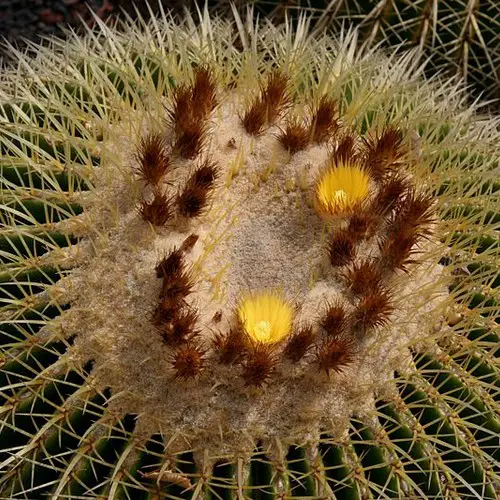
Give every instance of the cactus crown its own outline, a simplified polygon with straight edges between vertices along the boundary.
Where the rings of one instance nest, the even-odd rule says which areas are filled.
[[[37,58],[18,53],[18,67],[8,71],[1,87],[2,209],[3,337],[5,424],[9,446],[2,449],[2,493],[23,497],[41,491],[57,496],[132,494],[153,489],[151,478],[174,486],[184,494],[252,489],[252,466],[247,467],[255,450],[264,450],[278,473],[266,483],[273,492],[330,496],[344,488],[388,497],[430,495],[463,488],[452,476],[466,477],[469,487],[487,497],[491,492],[491,452],[495,404],[489,381],[470,385],[470,357],[477,357],[486,373],[493,365],[488,341],[496,322],[489,317],[497,304],[490,296],[495,280],[497,200],[493,197],[498,134],[495,121],[477,119],[472,108],[464,108],[460,86],[424,82],[410,54],[386,56],[377,52],[357,56],[355,33],[343,33],[339,40],[309,35],[306,17],[295,26],[260,26],[237,16],[233,22],[210,18],[205,10],[197,20],[176,21],[165,15],[144,26],[100,27],[88,36],[37,48]],[[463,454],[465,465],[447,461],[421,443],[443,440],[441,425],[454,435],[454,450]],[[483,416],[469,419],[469,396],[442,393],[438,373],[468,393]],[[407,454],[426,464],[418,475],[400,460]],[[330,475],[327,460],[345,464],[355,472]],[[313,468],[294,477],[294,455],[305,449],[297,461]],[[395,425],[405,444],[398,446],[386,435]],[[44,479],[45,460],[56,461],[52,479]],[[487,436],[473,433],[480,417]],[[374,463],[383,471],[380,477],[369,472]],[[238,472],[219,472],[229,462]],[[419,453],[404,447],[414,439]],[[447,473],[447,480],[438,479],[436,469]],[[382,454],[367,456],[363,447]]]

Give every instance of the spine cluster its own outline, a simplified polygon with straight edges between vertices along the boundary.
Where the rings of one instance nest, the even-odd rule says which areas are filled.
[[[329,263],[345,283],[345,300],[327,304],[317,324],[298,325],[285,341],[274,343],[257,342],[249,336],[240,322],[236,321],[228,331],[216,331],[209,347],[202,342],[198,325],[198,312],[185,300],[194,288],[193,278],[185,263],[184,256],[196,242],[197,235],[190,235],[181,247],[172,249],[156,266],[156,277],[162,280],[161,292],[152,320],[159,334],[172,351],[172,367],[177,378],[196,378],[206,365],[208,350],[216,363],[228,366],[237,366],[246,386],[261,386],[269,381],[280,362],[298,363],[308,359],[321,373],[340,372],[355,360],[366,336],[387,323],[394,308],[394,299],[388,284],[392,275],[399,271],[409,272],[421,241],[429,236],[432,219],[432,199],[417,191],[410,178],[403,170],[406,154],[401,131],[388,126],[380,135],[358,138],[351,132],[342,131],[335,101],[323,96],[316,105],[311,106],[309,116],[303,121],[291,117],[277,137],[282,146],[292,154],[313,144],[328,143],[333,145],[329,161],[332,166],[356,165],[369,175],[374,185],[374,194],[344,215],[343,222],[330,234],[325,250]],[[153,187],[153,200],[142,202],[138,210],[143,219],[156,226],[163,226],[177,214],[186,219],[202,216],[219,175],[218,166],[208,158],[202,160],[187,179],[180,191],[169,197],[162,189],[162,182],[171,167],[171,154],[191,159],[199,155],[206,140],[208,120],[217,103],[214,75],[209,68],[201,66],[195,70],[193,84],[179,86],[174,93],[168,117],[174,137],[170,154],[160,133],[152,133],[142,140],[138,149],[139,174],[146,184]],[[277,120],[292,103],[287,75],[275,70],[261,87],[259,94],[241,116],[242,126],[249,135],[259,135]],[[356,260],[358,245],[372,241],[378,249],[377,256]],[[212,321],[218,325],[220,316]]]

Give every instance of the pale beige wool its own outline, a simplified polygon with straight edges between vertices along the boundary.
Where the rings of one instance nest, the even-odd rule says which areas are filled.
[[[391,284],[397,292],[397,307],[388,326],[375,332],[360,349],[355,362],[341,373],[319,374],[312,353],[296,364],[283,361],[270,381],[261,389],[245,387],[240,367],[219,365],[210,344],[215,331],[226,331],[233,320],[235,308],[242,293],[272,288],[281,290],[297,308],[295,326],[312,321],[316,328],[327,303],[340,298],[350,307],[352,301],[338,272],[332,270],[325,256],[326,238],[330,229],[313,208],[311,200],[315,181],[328,156],[327,146],[313,146],[290,157],[277,140],[278,126],[273,126],[258,138],[248,136],[239,121],[243,103],[237,94],[229,94],[211,118],[210,138],[201,158],[212,158],[219,166],[219,175],[208,211],[198,219],[184,220],[178,217],[164,228],[153,227],[138,216],[137,208],[142,198],[152,195],[136,175],[135,144],[127,134],[129,126],[124,120],[111,134],[101,168],[95,170],[94,191],[84,199],[85,211],[77,223],[93,230],[82,243],[83,263],[63,284],[71,308],[55,321],[67,336],[77,335],[69,356],[78,364],[93,359],[95,384],[112,389],[111,411],[138,415],[136,429],[146,437],[158,431],[175,437],[169,448],[175,450],[206,448],[213,456],[229,453],[249,455],[257,441],[303,444],[316,441],[323,430],[339,438],[347,429],[349,416],[371,413],[375,395],[390,394],[395,370],[405,371],[410,363],[409,346],[439,330],[441,305],[446,299],[446,277],[437,262],[439,252],[425,248],[422,265],[413,267],[410,274],[397,275]],[[176,380],[171,365],[173,350],[165,344],[149,319],[160,295],[161,280],[156,277],[155,266],[159,259],[194,233],[200,236],[194,248],[185,256],[195,275],[195,291],[186,299],[199,313],[198,327],[208,352],[204,370],[197,380]],[[174,170],[165,178],[163,188],[173,196],[201,160],[185,161],[172,156]],[[362,245],[357,256],[375,255],[375,245]],[[213,315],[221,310],[223,321],[214,324]],[[139,119],[130,113],[128,120]]]

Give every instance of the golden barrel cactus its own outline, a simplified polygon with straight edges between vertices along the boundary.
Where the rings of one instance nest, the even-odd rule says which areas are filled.
[[[356,52],[356,32],[343,32],[338,39],[311,34],[305,16],[295,25],[259,24],[235,14],[230,22],[204,12],[179,20],[163,13],[148,23],[130,21],[111,28],[101,23],[91,32],[15,54],[18,63],[6,69],[0,86],[1,210],[1,360],[0,495],[8,498],[494,498],[498,491],[498,364],[495,355],[498,339],[498,121],[467,105],[461,85],[445,81],[426,82],[412,53]]]

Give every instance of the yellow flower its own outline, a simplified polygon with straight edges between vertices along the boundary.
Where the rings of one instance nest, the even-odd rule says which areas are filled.
[[[246,333],[255,341],[265,343],[274,343],[278,342],[290,334],[292,328],[293,314],[293,308],[280,293],[270,291],[264,291],[251,294],[243,298],[238,307],[238,316]]]
[[[322,174],[316,184],[315,199],[316,205],[320,211],[330,215],[337,215],[343,212],[348,212],[361,202],[368,196],[369,190],[370,178],[366,171],[360,166],[356,164],[341,164],[337,166],[332,165]]]

